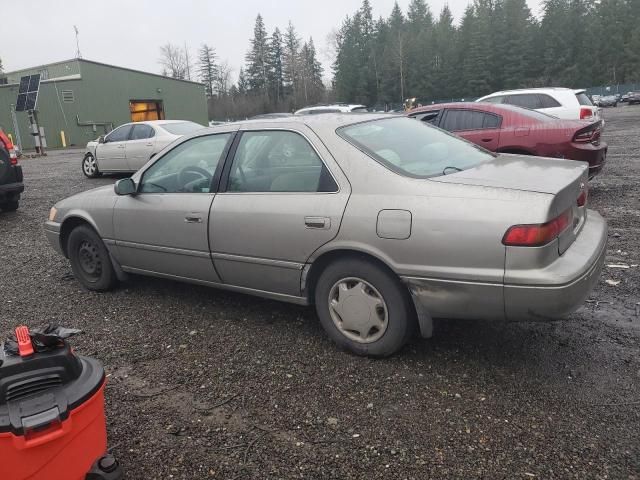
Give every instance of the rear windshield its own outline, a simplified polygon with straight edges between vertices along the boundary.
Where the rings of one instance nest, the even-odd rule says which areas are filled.
[[[184,135],[203,129],[204,127],[196,123],[192,122],[181,122],[177,123],[173,123],[163,124],[160,126],[165,130],[172,134],[177,135]]]
[[[404,117],[400,118],[393,118],[369,121],[342,127],[336,131],[340,136],[380,163],[397,173],[414,178],[424,178],[445,175],[468,169],[494,158],[493,154],[462,139],[437,128],[411,118]]]
[[[592,102],[591,101],[588,96],[584,93],[579,93],[575,95],[580,105],[587,106],[593,106]]]

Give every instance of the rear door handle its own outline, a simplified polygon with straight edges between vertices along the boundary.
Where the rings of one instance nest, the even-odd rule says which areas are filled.
[[[491,141],[494,139],[490,138],[482,138],[481,141],[486,143]]]
[[[118,148],[123,149],[127,146],[124,145],[119,145]]]
[[[153,146],[153,143],[146,143],[146,146]]]
[[[305,225],[307,228],[322,229],[329,229],[331,224],[330,219],[331,218],[325,217],[306,216],[304,220],[305,220]]]
[[[190,214],[185,216],[185,222],[190,223],[202,223],[202,218],[200,215],[194,214]]]

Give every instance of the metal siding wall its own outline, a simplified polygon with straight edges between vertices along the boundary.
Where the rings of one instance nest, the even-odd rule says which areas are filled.
[[[203,85],[194,83],[181,81],[139,72],[124,70],[82,61],[81,66],[83,79],[87,85],[93,86],[95,96],[92,110],[110,114],[118,125],[130,121],[129,100],[135,99],[142,100],[163,100],[166,119],[179,119],[190,120],[206,126],[208,121],[206,96]]]
[[[207,104],[203,85],[175,80],[153,75],[96,64],[90,62],[80,61],[82,80],[50,81],[42,84],[38,100],[39,122],[45,130],[48,148],[62,148],[60,130],[64,130],[67,140],[67,146],[73,145],[81,147],[105,132],[104,128],[98,124],[95,132],[91,126],[77,126],[77,115],[81,122],[111,122],[116,126],[130,121],[129,99],[162,99],[167,119],[181,119],[194,121],[207,126]],[[0,126],[15,136],[10,114],[10,105],[16,102],[18,86],[0,86]],[[28,121],[26,113],[18,112],[17,117],[24,149],[32,149],[35,144],[28,130]],[[73,90],[74,102],[65,104],[62,100],[62,90]],[[55,66],[65,70],[67,64],[59,64]],[[27,74],[37,70],[24,70]]]

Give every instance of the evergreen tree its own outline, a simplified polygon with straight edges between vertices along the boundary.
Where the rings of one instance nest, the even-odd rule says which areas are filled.
[[[283,81],[285,93],[291,96],[294,100],[294,105],[298,105],[296,99],[298,94],[299,72],[299,67],[298,63],[299,59],[300,40],[291,21],[289,21],[284,40],[284,48],[282,57],[283,63]]]
[[[244,72],[244,69],[241,67],[239,72],[238,83],[237,87],[239,94],[243,95],[247,94],[249,89],[249,85]]]
[[[246,76],[249,88],[252,92],[267,96],[268,78],[268,61],[267,57],[269,40],[262,17],[259,13],[256,19],[254,29],[254,38],[250,41],[251,47],[246,56]]]
[[[206,92],[208,96],[212,96],[214,92],[214,85],[216,85],[216,80],[218,76],[218,68],[216,62],[215,50],[206,44],[203,44],[199,51],[198,62],[198,72],[201,82],[204,83]]]
[[[267,58],[268,68],[268,80],[269,92],[275,103],[277,105],[282,101],[284,90],[283,52],[283,42],[282,35],[279,29],[276,27],[271,37]]]
[[[420,96],[420,97],[431,96],[433,92],[433,72],[432,68],[433,46],[433,37],[434,31],[433,18],[425,0],[412,0],[409,6],[407,17],[408,44],[407,61],[407,88],[409,97]]]
[[[2,63],[2,59],[0,57],[0,74],[3,73],[4,73],[4,68]]]
[[[384,68],[383,85],[384,96],[391,102],[403,103],[405,99],[406,76],[407,72],[408,37],[405,27],[405,18],[396,0],[388,22],[386,60]]]

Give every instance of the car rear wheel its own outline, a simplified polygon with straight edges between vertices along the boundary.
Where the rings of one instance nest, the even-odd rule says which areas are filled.
[[[322,325],[331,339],[341,347],[359,355],[382,357],[390,355],[402,348],[413,332],[415,325],[415,313],[412,309],[408,292],[401,283],[399,279],[374,263],[360,259],[354,258],[335,262],[327,266],[320,276],[315,293],[316,309]]]
[[[111,289],[116,284],[117,280],[111,261],[109,254],[103,242],[94,230],[87,226],[82,225],[73,229],[69,236],[67,246],[67,252],[75,276],[86,289],[97,291],[105,291]]]
[[[4,203],[0,203],[0,210],[7,212],[15,211],[18,209],[19,205],[19,201],[15,200],[16,201],[12,201]]]
[[[92,178],[98,177],[100,174],[97,163],[94,157],[91,153],[87,153],[84,157],[82,163],[82,170],[85,176]]]

